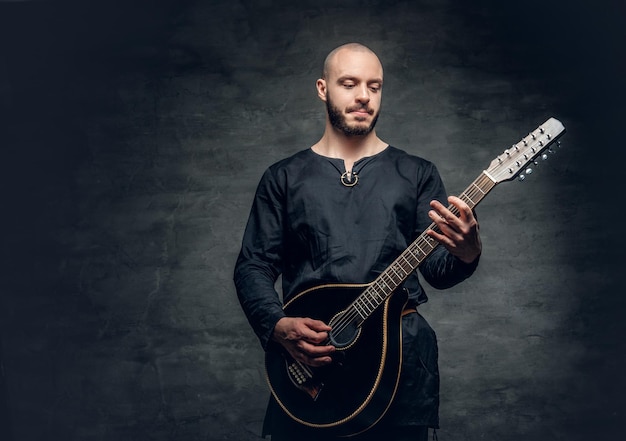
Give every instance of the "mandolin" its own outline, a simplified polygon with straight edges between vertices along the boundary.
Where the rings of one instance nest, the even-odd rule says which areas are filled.
[[[327,430],[336,436],[351,436],[367,430],[377,423],[385,414],[395,396],[399,381],[402,362],[402,339],[401,318],[408,296],[400,286],[439,244],[425,232],[432,229],[437,230],[437,225],[433,223],[372,282],[361,284],[326,284],[303,291],[289,300],[283,307],[288,316],[311,317],[328,323],[332,328],[326,343],[336,347],[331,365],[313,368],[295,360],[275,342],[270,345],[265,356],[266,375],[272,394],[280,406],[293,420],[310,427]],[[566,130],[557,119],[551,118],[494,159],[459,197],[473,209],[497,184],[517,178],[522,180],[533,170],[529,168],[540,158],[545,159],[552,146]],[[450,210],[458,216],[458,209],[449,205]]]

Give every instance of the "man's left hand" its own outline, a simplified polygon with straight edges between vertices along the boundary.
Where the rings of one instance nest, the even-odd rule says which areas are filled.
[[[471,263],[475,261],[482,252],[482,245],[479,233],[479,225],[470,207],[458,197],[450,196],[447,201],[459,211],[459,216],[456,215],[441,203],[435,200],[431,201],[430,205],[432,209],[429,212],[429,216],[438,227],[441,233],[432,230],[428,230],[427,234],[432,237],[444,246],[449,252],[457,257],[462,261],[466,263]]]

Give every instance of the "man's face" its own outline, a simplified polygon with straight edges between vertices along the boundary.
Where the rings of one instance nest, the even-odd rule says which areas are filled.
[[[381,64],[376,56],[369,52],[344,50],[337,53],[331,64],[325,81],[326,87],[324,96],[331,125],[336,129],[349,136],[365,136],[373,130],[379,115],[381,102],[383,73]]]

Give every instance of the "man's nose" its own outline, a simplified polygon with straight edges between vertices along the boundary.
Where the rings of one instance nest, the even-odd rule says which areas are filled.
[[[362,103],[366,103],[370,101],[370,92],[366,84],[358,88],[358,91],[356,99],[360,102]]]

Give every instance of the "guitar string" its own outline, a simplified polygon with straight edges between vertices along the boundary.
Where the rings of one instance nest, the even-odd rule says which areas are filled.
[[[409,246],[408,250],[413,256],[418,255],[417,250],[411,252],[411,249],[419,249],[423,255],[415,259],[418,264],[412,264],[406,260],[406,251],[389,266],[388,270],[384,271],[377,279],[378,282],[381,278],[384,286],[381,288],[379,283],[374,282],[372,286],[376,285],[384,291],[389,288],[389,284],[384,279],[391,280],[393,286],[390,292],[393,292],[410,274],[419,264],[434,248],[425,238],[423,233],[416,241]],[[361,299],[361,309],[371,314],[385,299],[390,293],[386,293],[380,300],[380,295],[374,297],[370,291],[374,291],[374,294],[377,294],[375,289],[368,288],[348,307],[352,310],[343,316],[341,320],[336,324],[334,329],[341,333],[359,314],[359,299]],[[482,174],[460,197],[475,206],[476,200],[480,200],[477,196],[485,197],[486,191],[481,190],[489,180]],[[373,300],[374,308],[368,308],[366,304],[361,298],[368,297]],[[427,245],[432,249],[426,253],[421,249],[420,245]],[[400,280],[396,281],[390,273],[395,271]],[[404,272],[405,276],[398,276],[396,268]],[[403,260],[407,261],[409,269],[408,271],[401,262]],[[437,225],[433,223],[428,229],[435,229]],[[458,215],[458,210],[454,209],[455,214]],[[372,300],[366,303],[372,304]]]
[[[426,236],[424,231],[385,271],[383,271],[371,285],[348,306],[347,311],[333,327],[333,331],[341,333],[360,316],[363,321],[384,302],[384,301],[419,265],[436,247],[438,244],[433,247],[429,240],[430,236]],[[465,201],[472,209],[496,184],[483,173],[458,197]],[[392,276],[388,274],[390,270],[395,272],[395,268],[398,268],[404,272],[405,276],[400,276],[400,281],[396,282]],[[389,287],[388,282],[385,282],[385,278],[391,280],[395,286],[391,289],[389,293],[384,293],[385,289]],[[457,208],[451,205],[447,208],[456,216],[460,214]],[[363,299],[369,297],[372,301],[367,302],[374,305],[369,311]],[[372,286],[377,286],[382,290],[385,295],[381,298]],[[359,311],[359,300],[361,303],[361,308],[368,313],[363,317]],[[413,264],[406,259],[407,252],[417,263]],[[438,231],[437,225],[433,222],[428,229],[432,229]],[[427,246],[431,249],[427,252],[423,251],[420,245]],[[409,270],[404,267],[401,262],[403,259],[408,264]],[[382,289],[378,282],[382,280],[384,285]],[[421,253],[417,253],[416,247]]]
[[[360,296],[353,303],[348,313],[344,315],[343,320],[337,323],[336,328],[340,331],[360,315],[363,320],[370,314],[402,283],[419,264],[434,248],[428,236],[422,234],[397,260],[392,263],[386,271],[382,273],[372,285]],[[436,229],[436,224],[433,223],[429,229]],[[428,252],[423,250],[428,248]]]
[[[377,279],[387,277],[396,285],[396,289],[408,276],[409,272],[405,270],[398,258],[388,269],[389,271],[385,270]],[[483,192],[477,184],[478,179],[469,187],[476,186],[476,189],[468,191],[467,190],[459,196],[464,200],[464,196],[468,196],[466,202],[470,202],[471,208],[475,207],[486,195],[496,184],[496,182],[493,182],[490,178],[488,184],[491,186]],[[296,362],[299,366],[304,369],[305,373],[312,379],[313,374],[309,367],[298,361]],[[407,250],[411,248],[416,248],[422,250],[419,246],[418,241],[422,238],[423,234],[411,244]],[[421,261],[420,259],[417,259],[417,264],[413,265],[409,263],[409,268],[411,268],[411,271],[415,270]],[[388,273],[394,272],[399,278],[399,282],[395,281],[392,275],[386,275],[387,271]],[[404,272],[404,276],[398,274],[395,268],[397,268]],[[430,252],[427,252],[422,258],[427,257]],[[458,215],[458,211],[454,210],[455,215]],[[406,253],[402,253],[402,257],[406,262],[406,260],[403,256]],[[369,289],[368,289],[362,294],[366,294]],[[550,136],[547,136],[548,140],[550,140]],[[540,133],[544,133],[542,129]],[[474,199],[477,195],[478,199]],[[376,309],[377,305],[373,308]],[[483,185],[485,182],[483,179]],[[395,290],[395,287],[391,291]],[[431,243],[426,243],[429,245]],[[532,137],[535,139],[535,136]],[[410,253],[413,255],[413,252]],[[524,163],[524,167],[526,166]],[[430,250],[434,249],[434,247]],[[551,142],[547,143],[550,144]]]
[[[428,255],[434,249],[428,240],[424,240],[424,232],[392,263],[389,268],[382,273],[348,308],[352,310],[344,314],[336,326],[341,332],[360,315],[364,321],[387,297],[388,293],[381,300],[379,295],[377,301],[369,291],[373,291],[375,295],[377,291],[370,286],[379,285],[378,281],[386,277],[392,281],[396,286],[390,291],[393,292]],[[483,172],[479,176],[459,197],[467,203],[473,209],[496,184],[492,179]],[[548,136],[545,144],[539,142],[537,134],[533,133],[533,141],[530,146],[533,153],[537,155],[555,141],[556,138],[552,139]],[[415,252],[410,250],[416,248],[423,252],[419,245],[424,243],[431,247],[430,251],[420,258],[416,258],[418,264],[414,265],[407,261],[406,257],[407,251],[415,258]],[[362,307],[367,313],[364,319],[357,309],[359,299],[363,298],[367,298],[374,300],[374,308],[369,312],[365,302],[361,300]],[[405,274],[404,278],[401,276],[399,282],[395,282],[392,276],[387,274],[391,268],[395,272],[395,268],[400,268]],[[456,216],[460,214],[457,208],[449,205],[448,209]],[[402,264],[401,260],[406,260],[410,269],[408,272]],[[532,150],[539,144],[542,148],[537,151]],[[434,222],[428,229],[436,229]],[[529,163],[532,159],[527,158],[524,166]],[[521,140],[527,146],[528,139]],[[510,162],[514,158],[508,158],[505,162]],[[382,280],[386,288],[386,281]],[[542,129],[540,133],[545,133]],[[502,167],[504,163],[498,165]],[[372,304],[371,300],[368,303]]]
[[[360,295],[355,300],[349,307],[353,309],[352,313],[344,314],[337,327],[342,331],[359,315],[358,310],[354,307],[360,298],[367,295],[374,283],[380,287],[377,281],[386,277],[390,280],[395,287],[391,289],[390,294],[403,282],[436,247],[438,244],[433,247],[430,241],[426,240],[425,232],[423,232],[378,278]],[[497,183],[483,172],[459,197],[467,203],[473,209]],[[419,246],[422,241],[432,248],[430,251],[425,253]],[[374,309],[368,313],[370,314],[381,304],[389,294],[388,292],[382,299],[378,298],[378,306],[374,300]],[[538,152],[532,151],[538,154],[554,141],[558,136],[552,139],[547,135],[548,143]],[[296,361],[299,366],[303,368],[312,377],[312,373],[308,367],[300,362]],[[415,252],[410,250],[415,248],[419,249],[424,255],[420,258],[416,257]],[[412,264],[406,257],[407,251],[413,257],[416,263]],[[447,207],[458,217],[459,211],[453,206]],[[386,273],[393,272],[399,279],[398,281],[394,280],[393,276]],[[401,262],[403,260],[408,264],[409,270],[406,269]],[[436,224],[432,223],[429,229],[436,229]],[[398,274],[397,268],[405,274]],[[388,286],[383,279],[384,287]],[[526,139],[522,140],[526,146]],[[540,133],[545,133],[542,129]],[[535,136],[531,137],[536,140]]]
[[[381,305],[387,297],[401,284],[438,245],[434,245],[427,239],[431,238],[424,231],[418,237],[404,252],[400,254],[384,272],[348,307],[349,311],[342,316],[337,324],[333,327],[333,331],[340,333],[344,331],[353,321],[359,317],[363,320],[367,319],[369,315]],[[497,184],[483,172],[464,192],[458,196],[473,209],[488,193]],[[356,307],[361,297],[371,295],[370,291],[377,292],[371,286],[380,286],[378,282],[386,277],[392,281],[393,288],[381,298],[377,295],[378,299],[371,297],[374,301],[374,308],[363,318]],[[312,371],[304,364],[295,359],[298,366],[302,368],[309,377],[313,376]],[[460,214],[459,210],[451,204],[448,208],[456,217]],[[439,232],[437,225],[433,222],[428,228]],[[388,274],[391,270],[399,277],[398,281]],[[430,251],[424,252],[420,245],[430,247]],[[401,270],[404,275],[398,274],[397,269]],[[383,280],[384,287],[390,286]],[[409,255],[415,263],[408,259]],[[421,252],[421,257],[417,250]]]

